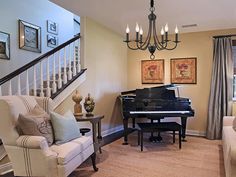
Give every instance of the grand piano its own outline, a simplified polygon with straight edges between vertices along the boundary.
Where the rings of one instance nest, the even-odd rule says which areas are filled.
[[[176,86],[172,84],[169,85],[166,85],[158,87],[139,89],[123,92],[122,91],[120,97],[122,105],[123,120],[124,132],[124,144],[128,144],[128,136],[129,132],[128,121],[131,117],[133,124],[133,130],[135,127],[135,119],[144,117],[148,118],[152,120],[157,120],[159,121],[164,118],[169,117],[181,117],[182,135],[182,140],[185,141],[185,136],[187,120],[188,117],[194,117],[194,111],[191,107],[191,100],[187,98],[182,98],[175,95],[176,90]],[[178,92],[178,87],[177,90]]]

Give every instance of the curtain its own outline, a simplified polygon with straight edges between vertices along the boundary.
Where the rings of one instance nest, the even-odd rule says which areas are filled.
[[[216,38],[213,40],[214,46],[213,59],[213,63],[211,83],[210,93],[208,107],[207,127],[206,134],[207,139],[221,139],[222,133],[223,120],[223,116],[232,114],[232,109],[233,87],[233,68],[232,45],[232,41],[230,37],[224,37],[220,38]]]

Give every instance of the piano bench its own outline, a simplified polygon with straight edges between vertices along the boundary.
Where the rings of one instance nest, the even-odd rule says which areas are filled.
[[[141,142],[141,151],[143,151],[143,133],[146,132],[155,132],[172,131],[173,133],[173,143],[175,143],[175,132],[178,131],[179,135],[179,149],[181,149],[181,125],[175,122],[160,122],[158,123],[137,123],[139,127],[138,132],[138,144],[139,146]]]

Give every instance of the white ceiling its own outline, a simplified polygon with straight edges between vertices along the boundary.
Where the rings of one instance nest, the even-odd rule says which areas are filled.
[[[181,33],[222,29],[236,28],[236,0],[155,0],[155,12],[157,16],[157,26],[158,30],[167,23],[172,34],[176,25],[177,24]],[[137,22],[142,25],[145,33],[147,30],[148,21],[147,16],[149,13],[150,0],[49,0],[80,16],[85,16],[89,17],[124,36],[126,25],[129,24],[132,33],[134,33],[135,23]],[[199,26],[188,28],[182,28],[181,25],[188,25],[191,24],[196,24]]]

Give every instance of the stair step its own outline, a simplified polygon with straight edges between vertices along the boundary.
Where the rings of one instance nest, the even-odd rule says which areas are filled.
[[[74,61],[71,61],[71,64],[73,67]],[[75,61],[75,62],[77,66],[78,62],[78,61]]]
[[[39,96],[40,96],[41,90],[42,89],[36,89],[36,95]],[[46,97],[47,89],[48,88],[43,88],[44,97],[45,95]],[[34,89],[31,89],[30,95],[33,95],[34,91]],[[51,92],[52,95],[52,88],[50,88]]]
[[[43,81],[43,87],[46,88],[48,87],[47,82],[48,81]],[[53,82],[53,80],[50,80],[49,83],[49,87],[52,88]],[[55,80],[56,84],[57,86],[58,84],[58,80]]]
[[[61,67],[61,72],[64,72],[64,67]],[[66,71],[68,72],[69,71],[69,67],[66,67]],[[71,71],[73,71],[73,67],[71,67]]]
[[[43,82],[43,88],[44,86],[43,90],[44,96],[46,96],[47,90],[47,82],[45,79]],[[52,87],[53,81],[51,77],[51,80],[49,81],[49,85],[51,92],[51,96],[52,94]],[[39,87],[37,90],[36,88],[36,95],[39,96],[40,96],[41,90]],[[55,81],[57,85],[58,86],[58,78],[59,74],[57,74],[55,75],[56,79]],[[62,86],[62,88],[64,84],[63,83],[63,78],[64,72],[61,72]],[[30,95],[33,95],[34,91],[34,89],[31,89],[30,91]],[[59,90],[57,87],[57,93]],[[68,71],[67,73],[67,78],[68,76]],[[76,75],[78,74],[77,72]]]

